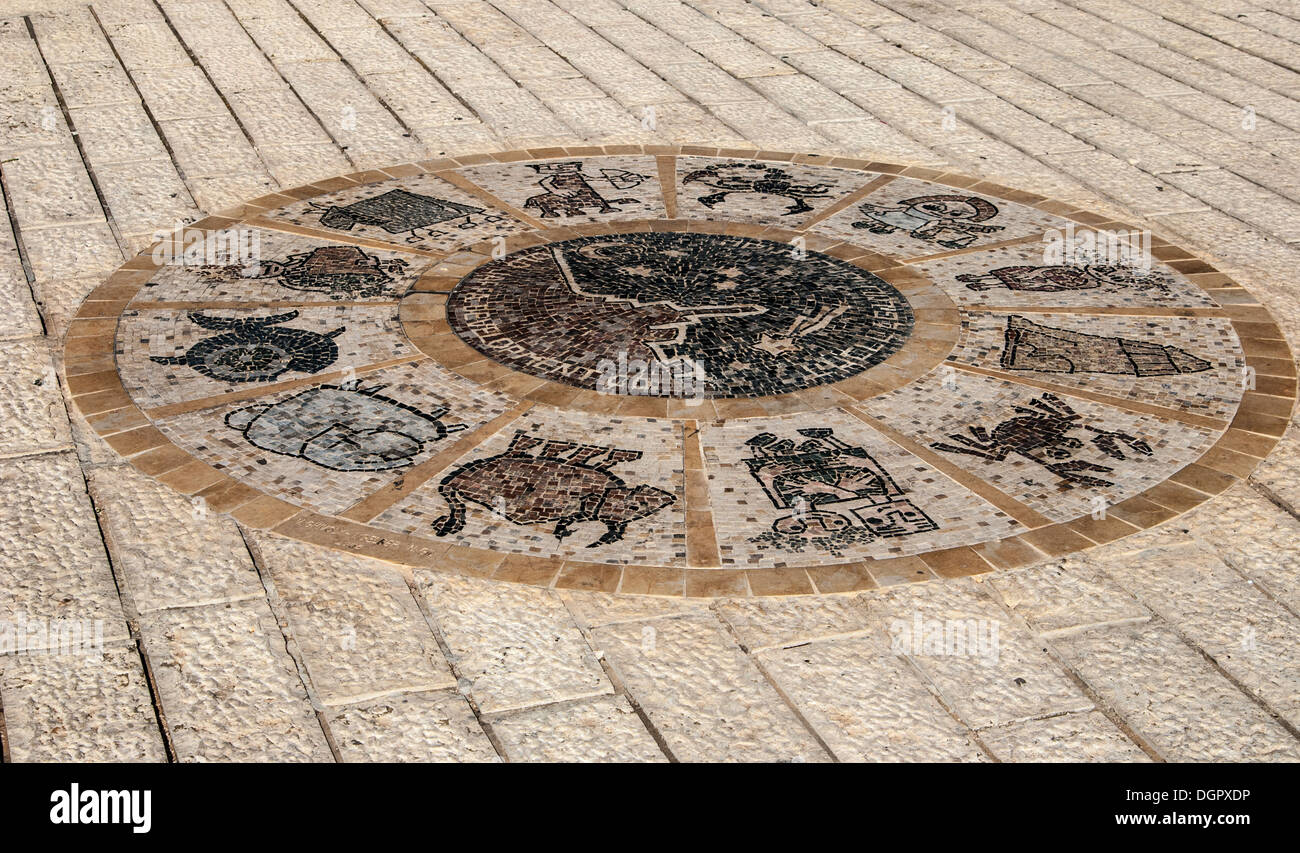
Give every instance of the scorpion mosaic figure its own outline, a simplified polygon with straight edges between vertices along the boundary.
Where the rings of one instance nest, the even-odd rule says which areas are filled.
[[[1042,466],[1069,484],[1096,487],[1111,487],[1113,482],[1083,472],[1110,474],[1114,468],[1072,458],[1076,451],[1083,449],[1084,441],[1069,434],[1080,427],[1094,434],[1089,438],[1092,445],[1107,456],[1119,460],[1127,458],[1120,444],[1143,456],[1150,456],[1154,453],[1147,442],[1123,432],[1103,430],[1081,423],[1082,417],[1053,393],[1045,393],[1025,406],[1015,406],[1014,411],[1021,416],[1002,421],[991,431],[979,426],[969,426],[970,436],[951,433],[948,437],[957,444],[934,442],[930,446],[947,452],[972,455],[990,461],[1002,461],[1013,453]]]
[[[642,452],[564,441],[538,439],[518,430],[504,453],[472,461],[454,470],[439,482],[438,492],[448,504],[448,513],[432,522],[437,537],[458,533],[465,526],[467,502],[478,504],[518,525],[555,522],[553,534],[559,541],[572,534],[572,525],[592,521],[604,524],[607,532],[586,547],[592,548],[622,540],[628,523],[648,516],[677,501],[672,493],[647,485],[630,486],[609,470],[614,465],[639,459]]]
[[[180,356],[152,356],[150,360],[160,364],[185,364],[207,377],[231,383],[269,381],[290,370],[308,373],[316,373],[333,363],[338,357],[338,348],[332,339],[346,330],[343,326],[324,334],[308,330],[276,327],[300,316],[296,310],[261,318],[210,317],[193,310],[186,316],[203,329],[222,330],[222,334],[201,340]]]
[[[806,200],[810,198],[823,199],[828,197],[831,184],[797,184],[789,173],[781,169],[755,163],[732,162],[713,165],[687,173],[683,178],[682,184],[701,183],[719,192],[700,196],[697,201],[711,209],[725,201],[728,195],[734,193],[750,193],[774,196],[784,198],[792,204],[782,215],[792,215],[813,210]]]
[[[864,229],[876,234],[888,234],[898,231],[905,231],[913,238],[934,243],[952,249],[964,248],[974,241],[977,236],[1003,230],[1002,226],[978,224],[996,216],[1000,210],[991,202],[977,197],[947,194],[936,194],[903,199],[891,206],[865,202],[857,208],[868,218],[851,223],[853,228]]]

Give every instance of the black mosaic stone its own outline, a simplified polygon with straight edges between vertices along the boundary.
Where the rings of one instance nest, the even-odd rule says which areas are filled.
[[[733,236],[674,233],[635,233],[580,238],[522,250],[478,268],[457,285],[448,300],[448,321],[461,338],[488,357],[515,370],[581,388],[652,396],[729,398],[778,394],[842,380],[878,364],[904,346],[915,321],[906,299],[886,281],[843,261],[809,250],[800,258],[790,244]],[[702,382],[670,381],[685,364],[698,365]],[[620,366],[630,381],[610,384],[609,375]],[[637,370],[664,380],[650,385],[636,381]]]

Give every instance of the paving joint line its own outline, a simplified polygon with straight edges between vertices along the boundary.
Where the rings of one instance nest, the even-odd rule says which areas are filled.
[[[472,689],[462,686],[469,681],[462,673],[432,609],[419,590],[412,574],[408,576],[403,573],[403,579],[427,627],[431,633],[446,665],[457,684],[451,689],[465,701],[481,730],[487,738],[499,761],[508,763],[510,760],[502,742],[472,694]]]
[[[293,85],[284,75],[282,71],[265,49],[249,31],[227,0],[220,1],[251,43],[261,54],[268,67],[280,78],[286,89],[297,101],[344,158],[355,169],[361,168],[356,159],[349,153],[348,146],[342,145]]]
[[[1169,762],[1148,739],[1132,726],[1118,709],[1088,683],[1081,673],[1056,649],[1045,633],[1035,631],[1024,618],[1015,613],[1006,603],[996,588],[977,591],[980,595],[1000,609],[1009,621],[1041,644],[1041,650],[1081,692],[1093,705],[1095,710],[1101,713],[1123,734],[1156,763],[1165,763]],[[1151,621],[1154,617],[1149,615],[1143,621]]]
[[[146,101],[136,81],[135,76],[122,59],[112,39],[92,5],[89,10],[119,66],[125,74],[135,93],[143,110],[160,142],[163,146],[195,210],[203,213],[203,208],[198,202],[190,185],[190,179],[180,163],[170,142],[166,136],[152,109]],[[70,128],[74,125],[65,107],[65,113]],[[57,89],[57,82],[51,72],[50,76]],[[88,159],[87,168],[91,168]],[[78,137],[78,146],[80,149],[80,142]]]
[[[177,29],[161,4],[161,0],[152,0],[177,42],[182,48],[194,66],[200,71],[210,87],[220,100],[249,144],[267,176],[271,178],[277,188],[283,188],[283,184],[270,170],[249,130],[232,107],[226,96],[217,86],[210,73],[190,47]]]
[[[250,539],[243,525],[236,522],[236,527],[263,589],[261,600],[265,601],[281,636],[281,642],[285,652],[293,662],[297,674],[335,763],[342,763],[342,757],[324,712],[327,706],[321,699],[314,686],[301,649],[293,633],[291,621],[259,548]],[[255,597],[245,600],[259,600]]]
[[[45,73],[68,128],[69,134],[84,168],[106,222],[114,239],[118,245],[120,255],[123,260],[129,258],[128,245],[122,234],[104,194],[102,187],[85,151],[84,146],[76,130],[60,86],[51,69],[38,40],[30,16],[23,16],[29,36],[40,57]]]

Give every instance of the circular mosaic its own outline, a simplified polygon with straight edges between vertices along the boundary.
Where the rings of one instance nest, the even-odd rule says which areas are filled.
[[[90,294],[71,325],[64,352],[67,386],[90,426],[131,463],[211,511],[300,540],[415,567],[564,588],[665,595],[753,595],[837,592],[1021,566],[1114,540],[1173,518],[1244,479],[1284,433],[1296,396],[1295,361],[1278,325],[1249,292],[1204,261],[1148,232],[1040,196],[935,170],[830,157],[679,147],[620,146],[503,153],[406,164],[275,193],[196,223],[141,253]]]
[[[447,304],[448,321],[462,340],[495,361],[531,375],[614,394],[682,397],[748,397],[781,394],[850,377],[883,361],[901,347],[914,325],[910,306],[895,288],[863,269],[797,245],[725,235],[660,232],[586,237],[526,249],[481,266],[454,287]]]

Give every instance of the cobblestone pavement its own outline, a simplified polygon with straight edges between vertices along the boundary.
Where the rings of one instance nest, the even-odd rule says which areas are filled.
[[[1040,0],[1006,2],[822,0],[105,0],[91,4],[10,0],[0,7],[0,261],[3,437],[0,441],[0,618],[12,625],[101,623],[102,647],[93,654],[45,654],[57,636],[0,655],[0,727],[5,761],[723,760],[1183,761],[1300,759],[1300,431],[1291,409],[1295,367],[1275,357],[1256,396],[1285,402],[1237,416],[1241,444],[1218,450],[1216,471],[1242,464],[1249,478],[1185,477],[1141,510],[1143,531],[1084,551],[1053,541],[990,562],[1017,567],[955,578],[942,560],[915,560],[895,573],[824,575],[817,595],[658,597],[499,582],[475,565],[413,570],[264,532],[270,503],[228,516],[184,497],[208,484],[165,454],[142,466],[146,430],[106,443],[96,432],[117,408],[107,395],[94,428],[81,415],[97,376],[63,369],[81,345],[67,331],[85,296],[164,231],[279,190],[384,166],[499,151],[581,146],[706,145],[738,150],[810,152],[953,171],[1133,223],[1205,258],[1262,302],[1291,341],[1300,340],[1300,301],[1293,282],[1300,255],[1300,5],[1292,0]],[[1184,366],[1204,353],[1208,338],[1168,339]],[[284,324],[325,338],[338,324],[324,317]],[[960,655],[931,636],[936,626],[969,641]],[[173,334],[164,361],[198,341],[193,330]],[[978,364],[980,324],[972,324],[959,346]],[[336,347],[372,347],[362,335],[339,334]],[[113,329],[117,315],[87,316],[76,321]],[[1040,313],[1022,331],[1065,325]],[[1223,405],[1211,386],[1189,404]],[[536,565],[521,557],[510,565],[520,581]],[[1288,352],[1276,339],[1245,356]],[[503,411],[479,400],[479,425]],[[184,367],[190,385],[212,380]]]

